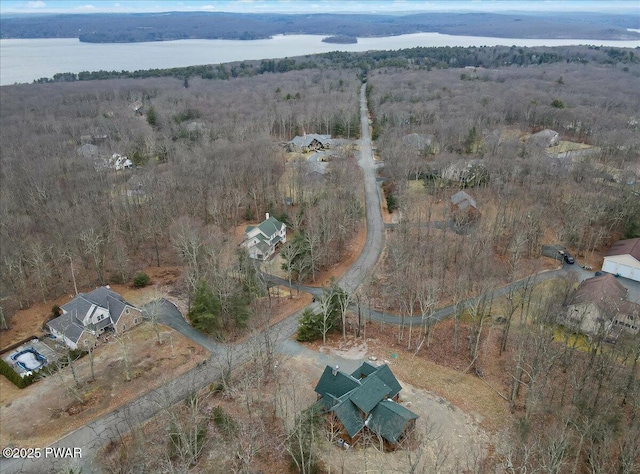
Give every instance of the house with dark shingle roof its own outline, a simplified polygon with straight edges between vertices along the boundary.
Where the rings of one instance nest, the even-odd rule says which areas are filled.
[[[469,221],[478,217],[477,204],[474,198],[464,191],[460,191],[451,197],[451,212],[452,216],[455,221]]]
[[[107,286],[96,289],[86,294],[80,293],[72,300],[61,307],[62,315],[46,323],[47,326],[52,334],[63,341],[71,349],[81,348],[88,343],[93,337],[97,337],[106,332],[120,333],[142,322],[142,314],[140,310],[126,301],[117,293]]]
[[[286,242],[286,225],[282,223],[267,213],[266,219],[257,226],[247,226],[245,230],[245,238],[241,245],[248,249],[249,255],[252,258],[265,261],[275,253],[277,247]]]
[[[290,151],[305,152],[327,149],[331,147],[331,135],[309,134],[304,134],[306,135],[294,137],[291,141],[286,144]]]
[[[572,329],[590,336],[601,335],[614,339],[623,330],[632,334],[638,334],[640,327],[640,305],[633,303],[627,299],[628,290],[611,274],[606,274],[584,280],[578,287],[571,297],[563,323]]]
[[[327,416],[327,422],[334,431],[338,433],[344,441],[353,444],[367,431],[371,434],[384,440],[385,446],[392,449],[396,448],[399,442],[414,428],[417,415],[398,402],[401,387],[388,365],[376,366],[365,362],[351,374],[347,374],[335,368],[326,367],[315,389],[318,396],[318,404]]]

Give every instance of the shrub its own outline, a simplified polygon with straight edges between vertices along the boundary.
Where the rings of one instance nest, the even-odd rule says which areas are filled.
[[[216,425],[221,431],[225,436],[234,436],[237,432],[237,424],[231,416],[225,412],[223,408],[219,406],[215,406],[213,413],[213,420]]]
[[[386,197],[387,208],[389,213],[391,213],[398,209],[398,206],[397,199],[394,194],[388,194]]]
[[[59,317],[62,313],[62,311],[59,305],[56,304],[52,306],[52,314],[53,318],[55,318]]]
[[[35,380],[36,374],[33,374],[28,376],[22,377],[6,362],[2,359],[0,359],[0,373],[6,377],[6,378],[20,389],[22,389],[32,384]]]
[[[322,314],[316,314],[310,309],[306,309],[301,316],[296,339],[300,342],[303,342],[316,340],[322,337],[322,325],[323,319]]]
[[[559,99],[554,99],[551,104],[552,107],[562,109],[566,106],[565,105],[563,101]]]
[[[141,273],[136,274],[133,281],[133,286],[136,288],[142,288],[148,285],[150,281],[150,277],[145,273],[141,272]]]

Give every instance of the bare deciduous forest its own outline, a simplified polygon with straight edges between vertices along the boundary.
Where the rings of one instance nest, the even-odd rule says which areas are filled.
[[[183,269],[181,294],[200,303],[214,298],[219,304],[217,319],[202,322],[202,328],[217,336],[240,329],[252,332],[252,299],[265,293],[259,276],[238,246],[245,224],[260,222],[268,212],[289,226],[289,243],[281,253],[290,253],[298,281],[313,281],[317,272],[342,260],[349,240],[363,224],[361,172],[356,164],[360,86],[365,75],[372,136],[385,167],[380,171],[389,224],[383,256],[366,286],[351,301],[398,315],[399,325],[370,325],[353,338],[390,337],[392,350],[414,363],[456,360],[456,377],[471,374],[488,386],[495,399],[510,414],[491,435],[489,451],[464,464],[425,461],[420,449],[435,449],[433,432],[418,436],[397,469],[406,472],[479,472],[634,473],[640,466],[640,344],[637,334],[610,344],[601,333],[586,342],[557,323],[576,284],[571,278],[557,278],[535,287],[526,284],[493,301],[491,291],[555,265],[539,255],[542,244],[564,244],[582,262],[596,261],[614,240],[640,235],[640,124],[639,64],[635,61],[607,64],[554,60],[551,65],[509,48],[475,53],[526,59],[526,64],[496,68],[454,67],[455,51],[443,47],[439,63],[416,58],[417,49],[400,59],[369,53],[358,66],[353,56],[335,55],[335,69],[318,68],[212,81],[198,77],[98,80],[1,87],[0,294],[8,320],[21,307],[100,284],[128,282],[137,271],[149,266],[180,265]],[[328,468],[322,452],[328,449],[315,413],[303,409],[313,388],[278,373],[272,344],[254,333],[256,350],[247,369],[231,377],[231,355],[220,384],[163,411],[164,415],[106,447],[102,464],[109,473],[144,465],[153,470],[184,472],[211,469],[250,473],[269,465],[306,473]],[[337,148],[325,175],[318,173],[305,161],[292,159],[281,144],[305,133],[331,134]],[[460,189],[474,197],[474,212],[459,212],[450,199]],[[582,47],[544,53],[634,58],[627,52],[614,55]],[[115,153],[128,156],[136,166],[123,170],[104,169],[104,162]],[[431,320],[436,308],[461,304],[449,322]],[[557,131],[553,143],[538,132]],[[474,295],[478,298],[464,308],[461,303]],[[349,61],[350,69],[339,69],[340,61]]]
[[[185,280],[194,284],[206,275],[211,284],[238,268],[233,234],[238,225],[263,219],[266,211],[280,218],[297,231],[305,229],[324,251],[314,256],[313,267],[328,266],[339,259],[345,241],[361,217],[360,198],[353,187],[355,164],[348,151],[333,160],[332,172],[317,194],[302,190],[314,185],[303,162],[286,174],[285,149],[279,144],[306,132],[325,133],[351,140],[358,135],[358,80],[352,72],[316,71],[262,76],[231,81],[190,80],[188,84],[174,79],[2,87],[2,231],[3,295],[11,295],[3,304],[8,314],[35,301],[74,291],[73,277],[80,287],[126,281],[143,266],[184,263],[190,271]],[[118,171],[95,168],[114,153],[128,156],[138,168]],[[285,196],[296,195],[295,207],[285,210]],[[335,227],[312,228],[317,219],[333,223]]]

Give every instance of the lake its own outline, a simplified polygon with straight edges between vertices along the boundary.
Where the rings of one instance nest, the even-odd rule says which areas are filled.
[[[612,41],[580,39],[522,39],[456,36],[433,33],[420,33],[390,37],[359,38],[357,44],[331,44],[320,41],[325,36],[307,35],[279,35],[271,39],[247,41],[233,40],[184,40],[163,42],[104,44],[82,43],[77,39],[0,39],[0,85],[30,82],[41,77],[52,77],[55,73],[106,70],[134,70],[178,67],[205,64],[213,64],[245,60],[291,57],[333,51],[393,50],[421,46],[427,47],[450,46],[556,46],[585,44],[621,47],[640,47],[640,41]]]

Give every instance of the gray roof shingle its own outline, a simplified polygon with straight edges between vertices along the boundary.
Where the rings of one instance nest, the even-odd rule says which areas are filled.
[[[76,344],[84,331],[84,327],[77,322],[76,318],[71,315],[71,313],[66,313],[52,320],[47,323],[50,329],[54,330],[59,333],[63,334],[70,340]]]

